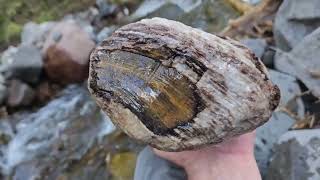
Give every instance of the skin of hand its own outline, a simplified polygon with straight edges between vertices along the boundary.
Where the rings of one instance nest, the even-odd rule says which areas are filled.
[[[213,145],[211,146],[192,151],[174,152],[166,152],[155,149],[153,150],[157,155],[174,163],[184,168],[188,176],[188,180],[261,180],[261,178],[254,155],[254,146],[255,132],[251,132],[225,141],[217,145]]]

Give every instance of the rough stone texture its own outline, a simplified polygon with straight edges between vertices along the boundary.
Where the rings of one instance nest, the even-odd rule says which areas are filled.
[[[13,47],[9,47],[7,51],[3,53],[1,60],[2,62],[0,69],[0,71],[4,73],[6,78],[16,78],[26,82],[32,83],[36,83],[39,80],[43,65],[41,54],[41,53],[37,48],[32,45],[21,45],[17,48]]]
[[[132,137],[138,140],[148,143],[157,148],[169,151],[176,151],[195,148],[210,143],[218,143],[230,137],[248,132],[261,125],[269,119],[272,112],[278,104],[280,98],[279,89],[270,82],[266,69],[263,64],[249,49],[237,42],[225,37],[219,37],[190,27],[178,22],[160,18],[152,18],[127,25],[119,29],[94,50],[91,56],[89,88],[102,108],[119,127]],[[168,111],[165,107],[166,104],[172,108]],[[184,109],[187,113],[181,113]]]
[[[255,156],[261,173],[264,177],[266,175],[270,159],[273,153],[273,149],[274,145],[278,140],[280,136],[288,131],[290,127],[294,124],[295,120],[285,113],[277,111],[272,113],[272,116],[268,122],[256,130],[255,152]],[[289,75],[278,72],[273,70],[269,70],[270,77],[271,81],[279,87],[281,92],[280,107],[289,104],[292,111],[297,113],[299,116],[303,117],[304,113],[304,105],[301,98],[293,99],[297,94],[302,93],[296,79]]]
[[[16,134],[8,144],[4,156],[1,160],[0,166],[4,173],[11,176],[12,179],[19,180],[32,180],[35,178],[46,180],[54,179],[83,180],[91,179],[96,180],[105,179],[109,179],[110,175],[106,169],[105,159],[107,154],[113,148],[113,144],[119,147],[120,138],[117,142],[112,141],[112,137],[103,138],[115,130],[109,118],[103,114],[93,100],[92,101],[88,92],[84,87],[73,85],[64,90],[60,96],[36,112],[22,117],[16,126]]]
[[[258,58],[261,58],[265,51],[267,47],[267,43],[266,40],[262,39],[244,39],[240,41],[242,43],[246,46],[253,51]]]
[[[320,129],[315,129],[313,130],[302,130],[290,131],[285,134],[279,139],[277,147],[275,149],[275,155],[273,156],[267,178],[267,180],[316,180],[320,179],[320,141]]]
[[[45,57],[44,66],[47,74],[51,79],[60,83],[65,83],[80,82],[87,78],[88,72],[89,55],[95,44],[91,39],[88,34],[79,27],[75,22],[69,21],[63,21],[56,25],[51,31],[45,43],[44,48],[44,55]]]
[[[287,51],[291,49],[298,44],[299,44],[302,39],[307,35],[320,26],[320,15],[319,10],[320,8],[320,4],[318,0],[303,0],[305,1],[297,0],[284,0],[279,9],[276,16],[274,27],[274,34],[277,47],[285,51]]]
[[[7,104],[8,106],[13,107],[26,106],[31,104],[35,96],[35,92],[34,91],[29,85],[22,82],[18,80],[12,80],[8,89],[8,93]]]
[[[290,74],[297,77],[299,79],[309,88],[315,96],[320,97],[320,63],[319,59],[320,55],[320,27],[313,32],[307,36],[293,49],[289,53],[281,52],[280,51],[280,55],[276,57],[275,62],[275,67],[279,70]]]

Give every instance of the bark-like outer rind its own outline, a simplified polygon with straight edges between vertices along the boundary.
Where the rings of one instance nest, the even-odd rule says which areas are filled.
[[[278,104],[280,97],[279,89],[269,81],[267,70],[261,61],[247,48],[238,42],[226,37],[219,37],[185,25],[181,23],[161,18],[153,18],[126,25],[119,29],[110,37],[103,41],[101,45],[92,52],[90,59],[90,66],[89,89],[103,110],[108,114],[115,124],[130,136],[165,151],[179,151],[198,148],[208,144],[216,144],[230,137],[246,133],[253,130],[267,121]],[[179,126],[175,128],[178,136],[169,135],[165,136],[156,135],[148,129],[144,125],[131,111],[113,100],[108,92],[97,86],[98,77],[95,68],[101,63],[102,55],[116,50],[126,51],[143,55],[159,61],[166,66],[175,68],[192,82],[196,84],[197,90],[205,104],[205,108],[195,116],[192,123],[185,126]]]

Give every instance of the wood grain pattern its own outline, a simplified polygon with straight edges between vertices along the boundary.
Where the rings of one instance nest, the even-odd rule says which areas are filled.
[[[136,139],[149,144],[159,149],[169,151],[178,151],[197,148],[209,144],[218,143],[230,137],[246,133],[253,130],[267,121],[278,104],[280,97],[279,89],[269,80],[266,68],[258,58],[248,49],[238,42],[226,37],[219,37],[185,25],[181,23],[161,18],[153,18],[126,25],[119,29],[92,52],[90,59],[90,66],[89,89],[103,110],[108,114],[115,124],[130,136]]]

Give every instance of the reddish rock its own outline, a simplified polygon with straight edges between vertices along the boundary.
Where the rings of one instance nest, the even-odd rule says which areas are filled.
[[[88,75],[88,71],[89,55],[91,51],[95,45],[94,41],[89,38],[91,37],[74,22],[72,21],[64,21],[57,24],[51,31],[44,45],[44,64],[45,70],[49,78],[57,82],[64,84],[71,83],[80,82],[86,79]]]

